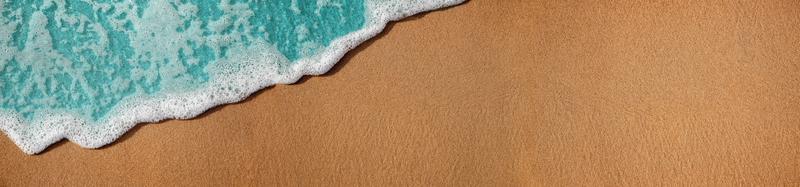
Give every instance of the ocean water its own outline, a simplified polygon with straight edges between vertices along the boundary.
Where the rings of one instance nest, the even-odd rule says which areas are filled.
[[[173,118],[184,119],[193,117],[214,106],[239,101],[252,93],[269,85],[292,83],[302,76],[324,73],[350,49],[381,31],[387,22],[425,11],[458,4],[461,0],[164,0],[0,0],[0,128],[27,154],[37,153],[58,140],[66,138],[84,147],[95,148],[110,143],[135,124]]]

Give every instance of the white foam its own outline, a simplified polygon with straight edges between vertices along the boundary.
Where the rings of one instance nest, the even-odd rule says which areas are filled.
[[[85,148],[97,148],[112,142],[138,123],[155,122],[167,119],[185,119],[192,118],[215,106],[240,101],[256,91],[275,84],[292,84],[305,75],[317,75],[325,73],[349,51],[358,45],[381,32],[388,22],[398,20],[408,16],[422,12],[460,4],[465,0],[367,0],[367,22],[364,28],[336,39],[326,48],[322,49],[316,56],[302,59],[287,68],[276,67],[274,61],[288,61],[275,48],[268,44],[256,44],[256,48],[240,49],[251,55],[243,55],[229,59],[229,62],[216,63],[218,69],[237,73],[213,72],[217,78],[211,80],[206,87],[187,93],[161,95],[157,96],[141,96],[125,99],[109,113],[108,118],[95,124],[89,123],[78,117],[56,112],[47,114],[40,120],[25,124],[19,115],[0,112],[0,128],[26,154],[36,154],[58,141],[65,138]]]

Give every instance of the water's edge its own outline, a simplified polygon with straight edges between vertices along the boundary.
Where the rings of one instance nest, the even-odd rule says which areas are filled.
[[[346,53],[362,43],[382,32],[388,22],[399,20],[415,14],[460,4],[466,0],[406,0],[386,0],[390,6],[376,7],[368,13],[375,16],[364,28],[341,37],[335,40],[323,51],[313,57],[302,59],[291,66],[288,74],[258,74],[258,72],[230,77],[237,79],[220,80],[221,82],[209,84],[206,88],[187,93],[183,93],[176,95],[168,95],[158,98],[143,98],[138,100],[134,99],[121,103],[119,108],[125,109],[112,112],[112,116],[101,125],[89,125],[70,116],[52,116],[43,121],[27,124],[18,116],[0,113],[0,128],[25,154],[36,154],[44,150],[51,145],[63,139],[67,139],[85,148],[98,148],[113,142],[136,125],[142,123],[149,123],[172,119],[188,119],[193,118],[216,106],[242,101],[257,91],[276,84],[292,84],[305,75],[317,75],[324,74],[338,62]],[[268,60],[266,59],[241,59],[248,61]]]

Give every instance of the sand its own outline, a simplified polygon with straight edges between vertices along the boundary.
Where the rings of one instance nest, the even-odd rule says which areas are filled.
[[[384,33],[350,53],[325,76],[308,77],[293,85],[279,85],[260,92],[244,102],[220,107],[194,120],[177,120],[138,126],[114,144],[92,151],[64,141],[33,157],[22,153],[8,138],[0,138],[0,186],[55,184],[85,185],[89,184],[244,185],[456,185],[487,185],[520,186],[590,184],[608,185],[731,184],[800,185],[800,1],[760,1],[736,3],[710,1],[649,3],[630,1],[579,2],[518,0],[474,0],[464,5],[421,15],[391,25]]]

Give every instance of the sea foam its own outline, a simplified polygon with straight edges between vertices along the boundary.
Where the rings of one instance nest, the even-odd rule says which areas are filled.
[[[171,119],[186,119],[194,117],[214,106],[240,101],[256,91],[275,84],[291,84],[304,75],[318,75],[326,72],[348,51],[382,31],[387,23],[421,12],[459,4],[465,0],[161,0],[139,1],[105,0],[0,0],[0,108],[0,129],[27,154],[35,154],[64,138],[86,148],[97,148],[112,142],[136,124]]]

